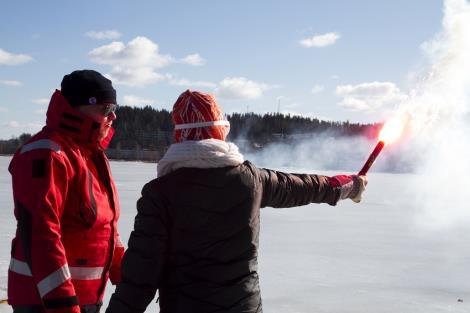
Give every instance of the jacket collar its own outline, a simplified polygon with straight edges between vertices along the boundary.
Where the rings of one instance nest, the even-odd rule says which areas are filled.
[[[46,127],[59,132],[71,138],[76,142],[91,146],[93,148],[106,149],[112,139],[115,129],[111,128],[107,136],[99,142],[97,140],[99,133],[100,124],[95,122],[89,117],[74,109],[66,100],[59,90],[56,90],[51,98],[47,113]]]
[[[183,167],[200,168],[217,168],[231,166],[237,166],[244,162],[244,158],[235,144],[221,140],[211,138],[211,139],[198,140],[194,141],[190,140],[172,144],[164,155],[162,159],[159,160],[157,167],[157,176],[160,177]]]

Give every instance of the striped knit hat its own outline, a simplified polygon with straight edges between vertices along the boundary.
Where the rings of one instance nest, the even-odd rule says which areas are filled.
[[[195,91],[186,90],[178,98],[173,107],[172,116],[175,127],[174,133],[176,142],[181,142],[187,140],[200,140],[213,138],[214,139],[225,140],[230,128],[230,123],[225,119],[221,110],[214,99],[211,95]]]

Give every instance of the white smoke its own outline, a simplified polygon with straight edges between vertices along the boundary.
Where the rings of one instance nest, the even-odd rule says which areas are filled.
[[[424,225],[438,228],[453,226],[457,224],[470,222],[470,183],[467,178],[470,174],[470,141],[467,136],[470,132],[470,32],[470,3],[465,0],[444,0],[443,30],[430,42],[423,45],[431,64],[429,75],[413,89],[409,101],[399,107],[399,114],[406,114],[410,119],[409,129],[410,135],[408,146],[414,147],[415,155],[422,155],[418,164],[414,197],[415,204],[420,207],[422,213],[417,219]]]
[[[291,168],[297,172],[300,168],[322,174],[324,170],[346,173],[357,173],[361,168],[372,149],[375,142],[368,139],[362,136],[354,137],[338,137],[338,135],[333,133],[324,133],[326,134],[308,136],[302,140],[294,139],[294,144],[285,143],[271,144],[258,152],[249,148],[244,147],[240,142],[236,142],[243,151],[251,151],[245,154],[245,158],[253,162],[258,166],[273,168]],[[404,150],[401,146],[400,151],[389,149],[383,150],[380,156],[374,164],[373,169],[374,172],[410,172],[414,164],[404,159],[400,152]]]
[[[466,0],[444,0],[442,30],[430,41],[422,45],[429,64],[428,68],[412,76],[419,78],[412,83],[408,97],[397,109],[396,115],[405,116],[408,121],[404,135],[400,142],[390,146],[382,152],[373,167],[373,171],[406,171],[412,169],[416,173],[412,191],[408,190],[406,194],[412,194],[411,202],[420,213],[417,217],[418,223],[426,227],[443,228],[470,223],[470,138],[470,44],[470,3]],[[257,165],[274,167],[298,167],[314,169],[330,169],[357,172],[373,146],[373,142],[358,138],[334,138],[328,135],[306,140],[294,146],[284,144],[274,146],[254,155],[247,155],[247,159],[253,159]]]

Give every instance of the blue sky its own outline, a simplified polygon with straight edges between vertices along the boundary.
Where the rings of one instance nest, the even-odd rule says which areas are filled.
[[[10,138],[25,132],[36,132],[44,123],[48,101],[54,89],[59,88],[62,77],[76,69],[95,69],[111,78],[118,94],[118,102],[122,105],[149,105],[170,110],[178,95],[187,88],[213,93],[225,112],[282,112],[333,120],[349,120],[355,122],[373,122],[382,120],[405,98],[410,87],[410,77],[427,63],[422,45],[441,31],[442,2],[437,0],[355,1],[264,1],[120,1],[3,1],[0,13],[0,138]]]

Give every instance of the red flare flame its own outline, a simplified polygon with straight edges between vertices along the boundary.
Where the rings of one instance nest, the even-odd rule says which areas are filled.
[[[387,121],[380,132],[378,142],[374,149],[365,163],[362,169],[359,171],[358,175],[362,176],[367,174],[368,171],[385,145],[385,144],[389,144],[393,142],[398,139],[401,135],[404,129],[405,125],[405,119],[397,116]]]

